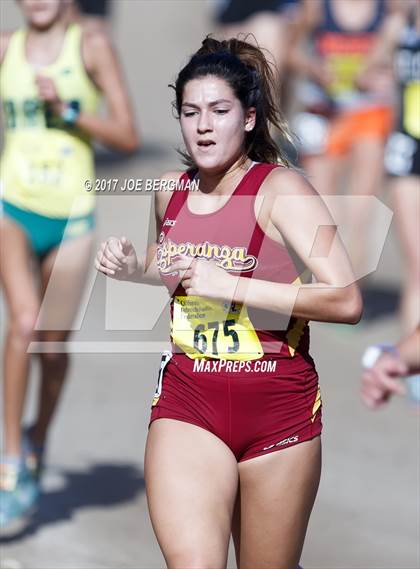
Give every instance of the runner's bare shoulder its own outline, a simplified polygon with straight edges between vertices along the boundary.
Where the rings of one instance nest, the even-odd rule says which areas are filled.
[[[93,75],[102,60],[106,65],[108,60],[116,57],[115,50],[113,46],[111,38],[109,34],[103,26],[92,24],[88,18],[81,18],[78,21],[82,29],[82,56],[85,67],[88,72]]]
[[[13,35],[14,31],[2,31],[0,34],[0,63],[2,63],[4,59],[10,40],[11,36]]]
[[[316,191],[304,175],[293,168],[280,167],[272,170],[267,177],[261,186],[259,194],[268,197],[274,198],[287,195],[298,196],[303,196],[318,195]]]

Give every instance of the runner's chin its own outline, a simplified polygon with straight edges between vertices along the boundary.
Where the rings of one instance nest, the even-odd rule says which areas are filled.
[[[204,147],[195,149],[193,155],[194,162],[199,169],[217,172],[222,172],[229,166],[230,162],[226,151],[224,155],[219,146],[213,145],[209,147]]]

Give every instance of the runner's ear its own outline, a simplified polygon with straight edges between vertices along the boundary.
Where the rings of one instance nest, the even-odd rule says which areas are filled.
[[[256,111],[255,107],[251,107],[246,110],[245,117],[245,131],[250,132],[254,129],[256,120]]]

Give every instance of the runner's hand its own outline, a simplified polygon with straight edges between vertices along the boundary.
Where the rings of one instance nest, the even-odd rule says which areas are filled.
[[[400,359],[389,353],[384,353],[379,358],[375,364],[371,369],[365,371],[362,376],[362,383],[361,394],[363,402],[372,409],[378,409],[386,403],[393,394],[404,395],[406,391],[404,386],[400,380],[408,373],[407,367]]]
[[[333,82],[335,78],[333,71],[329,65],[324,62],[320,61],[314,61],[314,65],[311,69],[311,73],[312,77],[322,88],[327,89]]]
[[[51,108],[55,114],[60,115],[63,111],[65,107],[65,104],[62,100],[59,95],[55,84],[53,80],[49,77],[38,74],[35,78],[35,82],[38,89],[38,94],[41,100],[48,104]]]
[[[361,91],[376,95],[377,96],[389,96],[389,94],[392,90],[395,82],[392,72],[388,69],[380,69],[376,70],[363,71],[355,80],[356,87]]]
[[[232,300],[236,287],[237,279],[231,275],[225,270],[215,264],[215,262],[202,259],[193,258],[183,255],[179,255],[177,260],[169,266],[172,273],[177,271],[180,277],[181,284],[188,296],[204,296],[210,298],[214,298]]]
[[[95,268],[104,274],[118,280],[128,280],[138,268],[138,259],[134,248],[131,242],[124,236],[120,238],[116,237],[110,237],[102,243],[97,253],[95,260]]]

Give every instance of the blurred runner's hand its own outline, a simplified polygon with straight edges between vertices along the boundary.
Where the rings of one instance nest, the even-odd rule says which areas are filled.
[[[102,243],[97,253],[95,260],[95,268],[106,275],[119,280],[130,280],[130,277],[138,270],[138,259],[134,248],[131,242],[125,237],[110,237]]]
[[[314,66],[311,70],[312,76],[315,81],[322,87],[326,89],[334,82],[335,76],[333,71],[330,66],[323,62],[318,60],[319,61],[314,61]]]
[[[405,395],[406,391],[404,386],[400,381],[408,372],[407,365],[397,357],[389,353],[384,353],[379,358],[375,364],[371,369],[365,371],[362,376],[362,386],[361,393],[362,399],[367,406],[372,409],[380,408],[394,394]]]
[[[38,89],[38,93],[41,100],[50,105],[52,109],[56,114],[60,114],[64,110],[65,104],[61,99],[56,88],[54,81],[49,77],[38,74],[35,79],[36,84]]]

